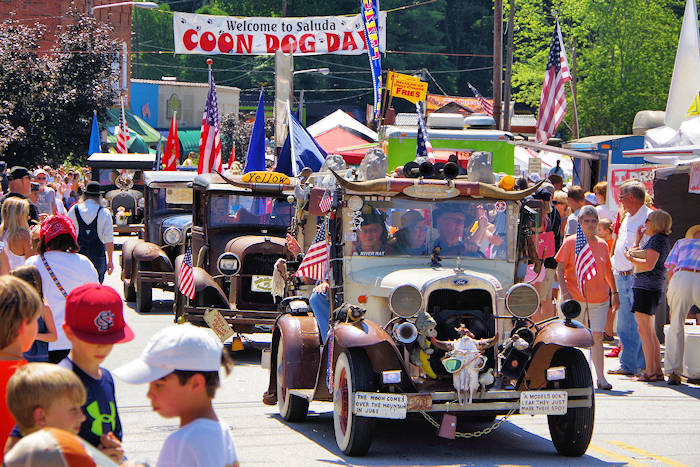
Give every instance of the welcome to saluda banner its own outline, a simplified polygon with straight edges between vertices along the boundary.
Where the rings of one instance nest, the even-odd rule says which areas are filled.
[[[189,54],[267,55],[280,49],[284,52],[299,55],[335,54],[346,55],[359,55],[367,52],[367,46],[362,15],[294,18],[286,17],[269,18],[259,17],[235,17],[204,15],[183,13],[173,13],[175,53]],[[386,35],[386,12],[380,12],[378,26],[380,50],[385,51]]]

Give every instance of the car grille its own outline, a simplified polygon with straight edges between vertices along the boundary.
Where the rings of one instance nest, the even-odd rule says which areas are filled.
[[[268,292],[255,292],[251,291],[252,277],[242,277],[239,292],[238,308],[269,310],[276,309],[272,295]],[[262,275],[271,276],[273,272],[275,262],[282,256],[278,255],[248,254],[245,258],[241,270],[241,275]]]

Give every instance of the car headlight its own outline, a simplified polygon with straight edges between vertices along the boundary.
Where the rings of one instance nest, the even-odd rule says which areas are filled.
[[[538,292],[532,285],[524,283],[519,283],[514,285],[507,291],[505,301],[506,307],[511,314],[518,318],[527,318],[533,315],[539,307],[539,303],[540,301]]]
[[[217,267],[220,273],[224,275],[230,276],[234,275],[238,273],[240,269],[240,261],[237,255],[229,252],[225,252],[220,255],[217,261]]]
[[[179,244],[182,239],[182,231],[175,227],[168,227],[163,234],[163,238],[165,242],[169,245],[173,246]]]
[[[389,298],[389,305],[392,312],[397,315],[403,318],[408,318],[414,316],[420,311],[422,303],[422,296],[420,291],[413,285],[402,285],[395,288],[392,292]]]

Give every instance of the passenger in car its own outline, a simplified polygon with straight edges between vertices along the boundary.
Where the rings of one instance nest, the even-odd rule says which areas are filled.
[[[427,235],[426,224],[426,220],[423,214],[417,210],[410,210],[401,215],[401,228],[397,231],[389,245],[390,254],[397,255],[427,255],[427,244],[426,239]]]

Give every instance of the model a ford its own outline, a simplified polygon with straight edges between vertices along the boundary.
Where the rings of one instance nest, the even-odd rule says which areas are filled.
[[[270,332],[278,314],[271,290],[273,271],[276,261],[285,256],[285,238],[295,208],[294,197],[295,179],[271,172],[251,172],[242,176],[238,175],[201,174],[193,180],[193,222],[191,237],[194,289],[194,298],[188,298],[176,287],[174,310],[176,320],[184,319],[198,325],[206,325],[205,312],[213,310],[219,311],[236,333]],[[182,268],[182,257],[176,261],[176,272]]]
[[[175,171],[146,171],[144,175],[144,201],[143,206],[144,230],[142,239],[127,239],[122,246],[121,265],[125,300],[130,301],[135,300],[137,311],[143,313],[150,312],[152,304],[152,290],[153,286],[166,290],[172,290],[175,282],[174,266],[176,257],[184,252],[184,246],[192,225],[192,189],[190,185],[196,173]]]
[[[591,347],[592,334],[574,319],[581,309],[573,300],[562,306],[566,319],[552,319],[536,323],[529,319],[539,307],[539,295],[533,286],[522,282],[526,262],[539,262],[532,247],[533,213],[521,202],[538,187],[519,192],[507,192],[489,184],[461,180],[394,178],[355,182],[336,177],[340,186],[333,190],[331,210],[324,216],[318,206],[319,188],[311,189],[308,207],[293,224],[303,251],[327,232],[327,277],[312,289],[311,281],[288,280],[282,313],[275,324],[269,355],[263,354],[263,365],[270,363],[269,385],[262,402],[278,405],[280,414],[288,421],[304,420],[311,400],[333,401],[333,423],[337,445],[347,455],[365,455],[369,448],[376,418],[405,419],[409,413],[419,413],[446,437],[475,437],[495,430],[507,416],[514,414],[547,414],[552,441],[560,455],[579,456],[586,451],[593,431],[594,395],[590,369],[579,347]],[[457,430],[476,421],[493,423],[480,431],[465,433]],[[295,276],[309,274],[300,267]]]

